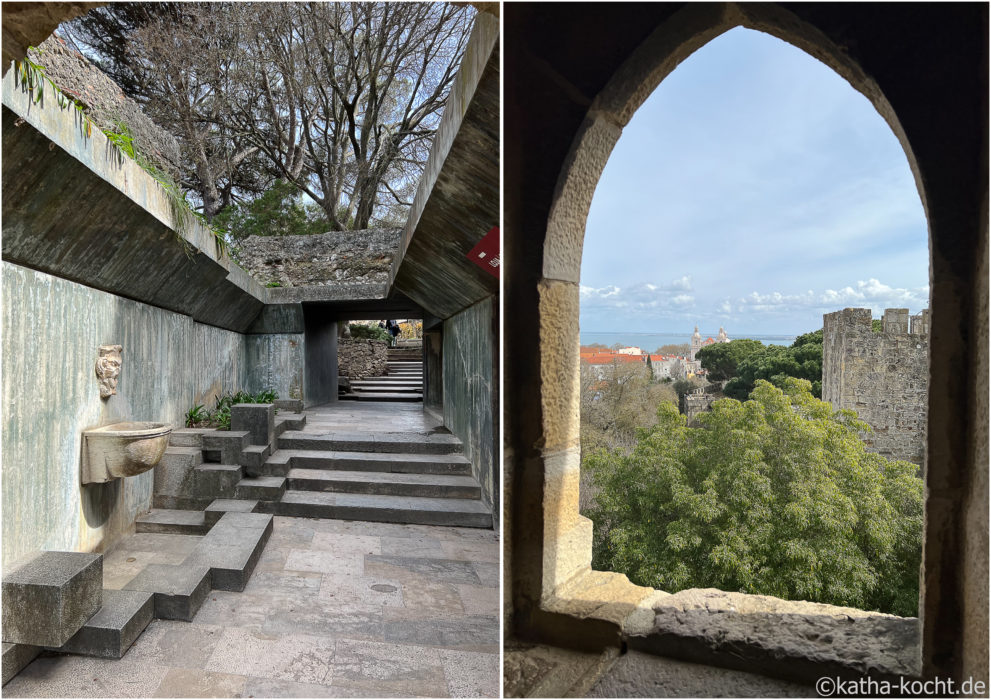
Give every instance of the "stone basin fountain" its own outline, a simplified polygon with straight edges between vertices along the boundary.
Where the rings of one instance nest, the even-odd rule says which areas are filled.
[[[89,430],[83,432],[83,451],[81,475],[82,483],[105,483],[114,479],[137,475],[152,469],[161,459],[167,446],[172,428],[170,424],[151,422],[121,422]]]

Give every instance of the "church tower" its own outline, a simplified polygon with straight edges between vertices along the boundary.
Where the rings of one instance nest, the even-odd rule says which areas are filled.
[[[729,342],[727,335],[723,327],[720,327],[717,337],[716,342],[721,343],[725,343]]]
[[[696,324],[691,340],[691,345],[690,360],[695,362],[697,351],[701,348],[702,342],[698,327]]]

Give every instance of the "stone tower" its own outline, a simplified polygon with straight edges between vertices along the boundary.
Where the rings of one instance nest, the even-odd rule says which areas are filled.
[[[727,335],[723,327],[721,326],[717,335],[716,342],[721,343],[725,343],[729,342]]]
[[[922,466],[926,441],[925,431],[927,410],[929,329],[928,309],[910,318],[907,309],[885,309],[881,333],[873,333],[870,309],[848,309],[824,315],[822,398],[834,407],[855,410],[860,418],[872,427],[873,433],[862,436],[869,450],[892,459],[906,460]]]
[[[696,324],[691,340],[690,360],[695,361],[697,352],[701,347],[702,342],[700,333],[697,325]]]

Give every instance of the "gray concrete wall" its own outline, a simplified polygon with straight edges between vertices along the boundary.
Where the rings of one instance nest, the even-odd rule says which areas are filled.
[[[423,401],[426,408],[442,413],[443,409],[443,376],[442,353],[443,334],[441,330],[425,330],[423,334]]]
[[[197,403],[212,407],[217,394],[243,387],[257,388],[270,376],[281,382],[299,370],[299,340],[289,336],[249,336],[194,322],[190,317],[154,307],[4,261],[2,322],[3,422],[2,448],[3,564],[34,550],[104,551],[131,528],[135,516],[151,507],[153,472],[105,484],[81,486],[79,477],[82,430],[125,420],[166,422],[180,427],[186,410]],[[100,344],[122,344],[122,366],[116,395],[100,400],[95,369]]]
[[[331,319],[318,309],[304,307],[304,331],[305,339],[304,358],[304,406],[309,407],[337,400],[338,388],[337,343],[337,321]]]
[[[466,456],[471,460],[473,472],[481,485],[483,500],[493,506],[494,527],[498,528],[499,506],[498,482],[495,475],[496,465],[498,426],[498,321],[494,307],[495,297],[490,297],[444,321],[442,358],[443,366],[443,412],[444,424],[463,441]]]
[[[246,375],[244,389],[252,393],[268,390],[275,390],[281,399],[303,399],[303,373],[304,335],[300,333],[271,334],[249,335],[244,336]]]

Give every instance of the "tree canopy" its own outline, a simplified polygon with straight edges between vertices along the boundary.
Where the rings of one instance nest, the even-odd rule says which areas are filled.
[[[626,573],[633,582],[673,592],[691,587],[704,587],[850,606],[908,616],[917,614],[924,486],[913,463],[887,460],[866,450],[857,433],[870,429],[849,410],[837,410],[812,396],[810,382],[788,377],[781,388],[759,379],[748,400],[722,399],[700,418],[701,428],[689,428],[673,404],[660,403],[655,425],[641,430],[633,452],[600,450],[583,460],[583,467],[593,474],[596,498],[588,513],[597,526],[594,567]]]
[[[700,361],[703,368],[707,370],[710,381],[721,381],[728,380],[736,376],[738,366],[742,361],[766,347],[760,341],[749,339],[736,339],[726,343],[717,343],[703,347],[696,352],[696,359]]]
[[[732,340],[728,343],[718,343],[701,348],[696,354],[711,381],[727,381],[723,388],[723,393],[730,398],[745,399],[754,388],[757,380],[766,380],[779,387],[784,386],[784,380],[789,376],[810,381],[813,396],[820,398],[822,382],[822,329],[798,336],[791,346],[765,345],[759,341],[747,339]]]
[[[474,9],[443,3],[270,3],[110,3],[64,26],[60,31],[89,55],[133,97],[141,102],[150,117],[178,137],[186,164],[179,184],[194,193],[208,220],[233,204],[259,196],[278,178],[292,183],[321,207],[331,230],[364,229],[377,222],[393,225],[405,218],[468,39]]]

